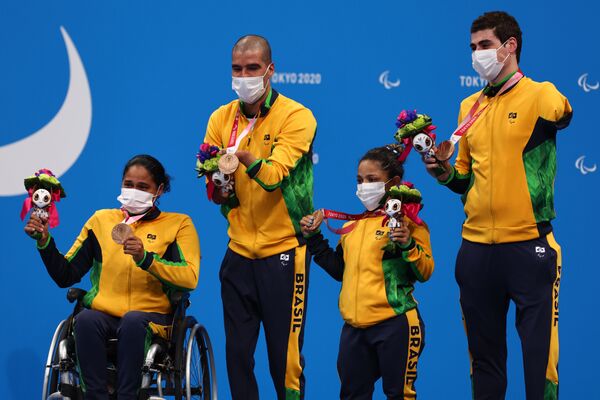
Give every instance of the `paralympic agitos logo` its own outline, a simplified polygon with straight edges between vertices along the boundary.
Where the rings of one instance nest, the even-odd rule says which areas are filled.
[[[579,77],[578,82],[578,86],[580,86],[586,93],[600,88],[600,82],[596,81],[596,83],[594,84],[589,84],[588,81],[588,73],[584,73]]]
[[[592,172],[596,172],[597,167],[596,163],[591,166],[586,166],[584,163],[586,155],[583,155],[576,159],[575,163],[575,167],[580,171],[582,175],[585,175]]]
[[[384,88],[389,90],[397,87],[400,86],[400,80],[398,79],[393,80],[389,78],[390,71],[389,70],[385,70],[380,74],[379,79],[379,83],[384,86]]]

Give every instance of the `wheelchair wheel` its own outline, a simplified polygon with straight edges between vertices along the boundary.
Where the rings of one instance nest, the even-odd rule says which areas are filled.
[[[206,330],[202,325],[198,324],[194,317],[187,316],[178,332],[175,362],[180,372],[175,374],[175,385],[182,390],[176,390],[176,399],[195,400],[217,400],[217,385],[213,351],[209,336]]]
[[[42,400],[47,400],[50,395],[58,391],[58,385],[60,381],[59,376],[60,375],[59,368],[59,358],[58,347],[60,342],[67,337],[68,320],[64,320],[59,323],[56,329],[51,342],[45,367],[42,396]]]

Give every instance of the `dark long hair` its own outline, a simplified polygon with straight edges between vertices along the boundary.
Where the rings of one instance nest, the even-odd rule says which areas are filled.
[[[402,179],[404,172],[403,164],[397,160],[402,150],[402,145],[394,144],[384,146],[371,149],[361,158],[359,163],[365,160],[378,161],[380,164],[382,169],[388,173],[388,177],[391,178],[398,176]]]

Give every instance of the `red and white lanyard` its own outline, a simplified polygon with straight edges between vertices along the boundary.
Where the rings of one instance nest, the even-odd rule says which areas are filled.
[[[121,222],[130,225],[136,222],[141,219],[145,216],[151,211],[153,207],[152,206],[149,210],[142,214],[133,216],[130,216],[129,212],[123,208],[121,209],[123,213],[125,216],[124,220]]]
[[[385,213],[380,209],[373,211],[366,211],[360,214],[350,214],[327,209],[321,209],[327,226],[329,230],[335,233],[340,235],[348,233],[354,229],[356,225],[356,221],[366,218],[370,218],[385,215]],[[329,225],[329,219],[343,220],[350,221],[355,221],[355,222],[344,227],[340,228],[335,228]]]
[[[483,112],[491,103],[493,99],[489,101],[487,105],[480,110],[477,111],[485,95],[485,91],[482,92],[475,103],[472,107],[467,115],[458,126],[449,139],[456,145],[461,138],[476,121],[480,117]],[[510,79],[505,82],[494,98],[498,98],[502,94],[517,83],[524,75],[518,70]]]
[[[228,154],[232,154],[236,152],[243,138],[247,136],[253,129],[256,122],[258,118],[258,115],[250,120],[249,123],[239,136],[237,135],[240,116],[240,112],[238,110],[233,124],[229,142],[226,151]]]

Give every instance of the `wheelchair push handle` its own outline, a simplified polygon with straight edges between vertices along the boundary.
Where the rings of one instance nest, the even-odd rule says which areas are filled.
[[[82,301],[87,292],[86,290],[78,288],[69,288],[67,294],[67,299],[70,303],[74,303],[75,301],[80,302]]]

